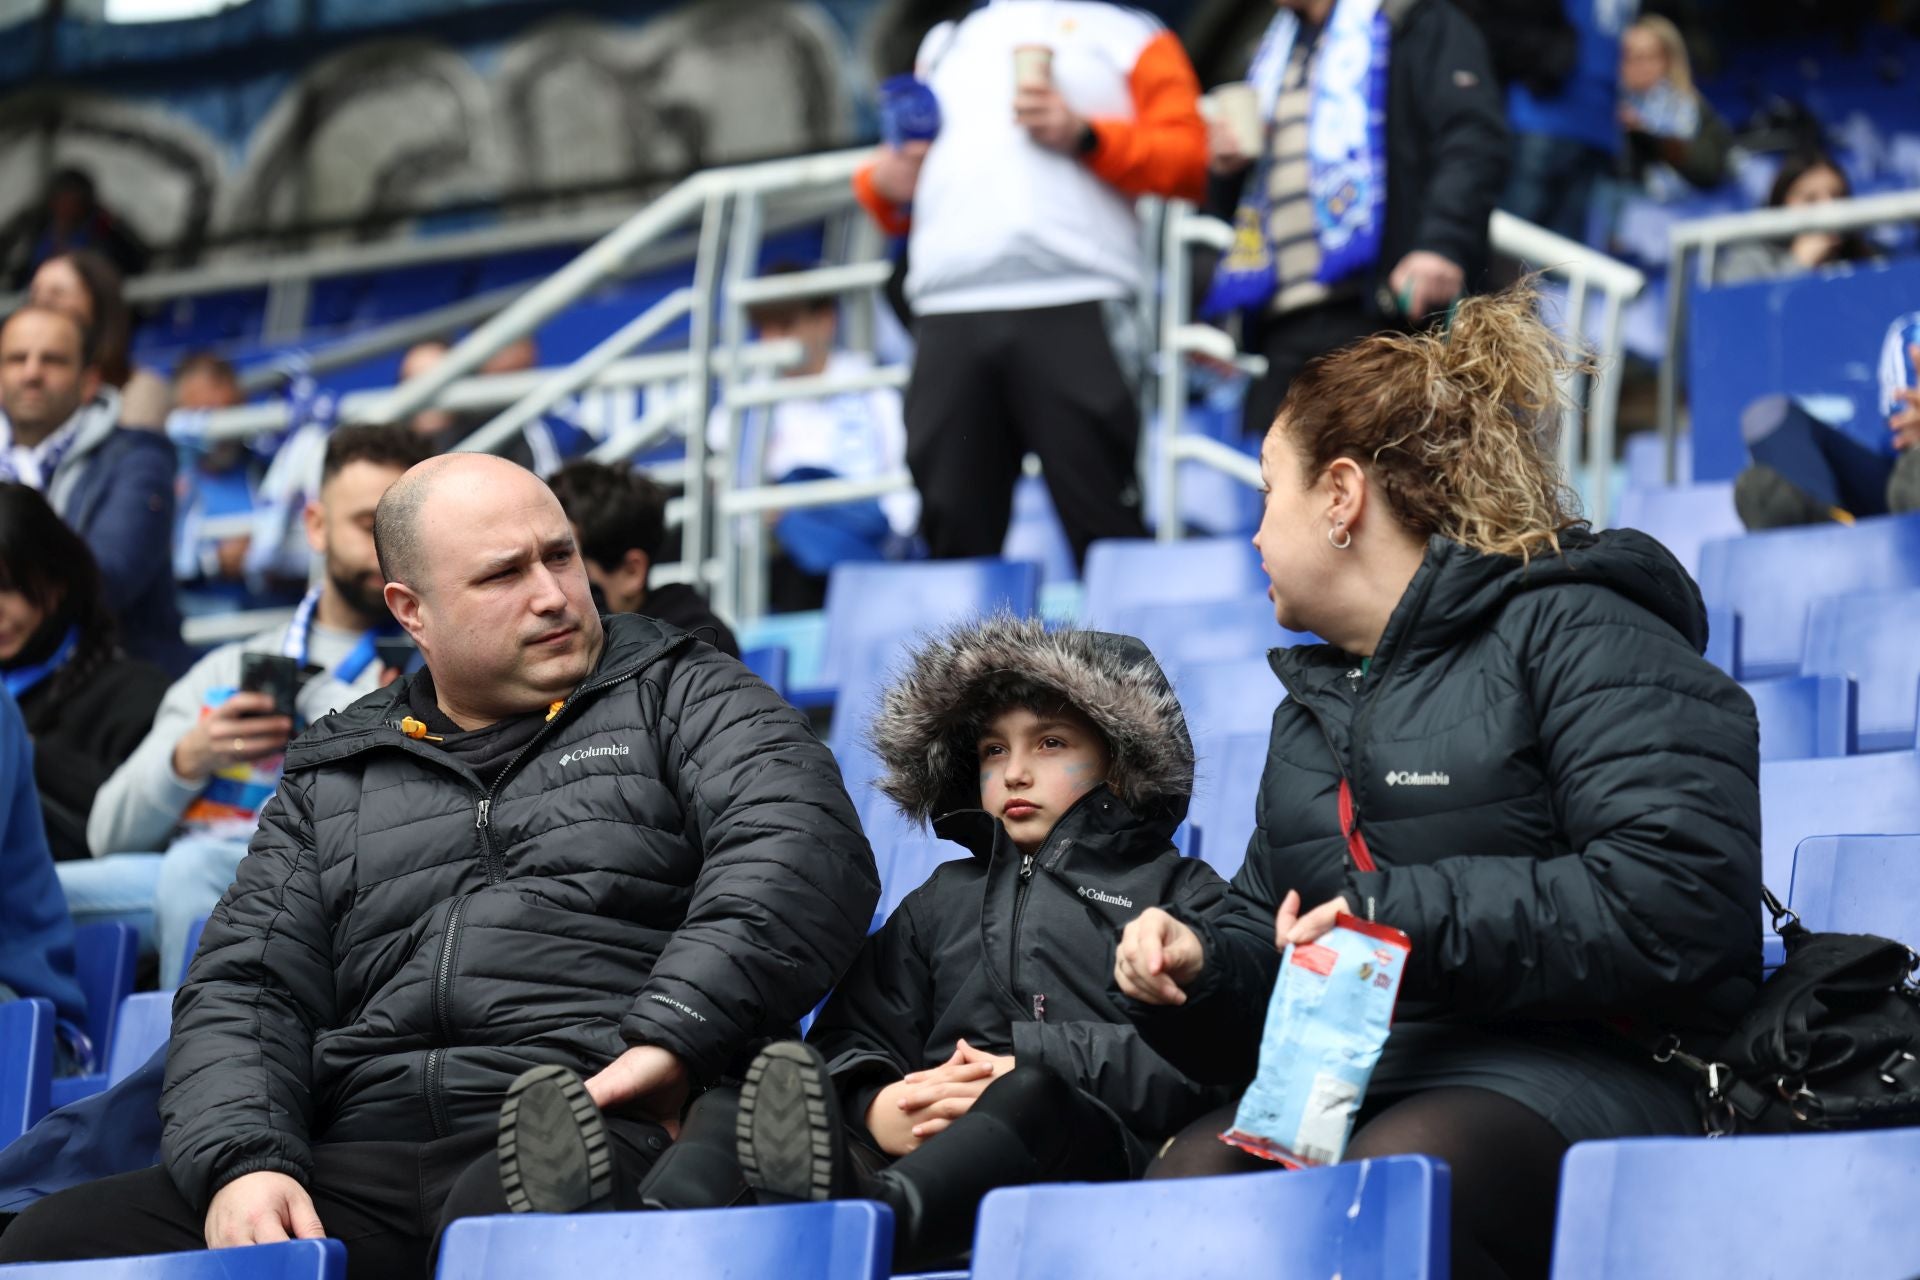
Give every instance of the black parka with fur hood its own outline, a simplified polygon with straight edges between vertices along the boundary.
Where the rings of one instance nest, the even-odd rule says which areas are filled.
[[[957,629],[921,648],[883,702],[870,734],[885,771],[879,785],[908,814],[974,854],[943,865],[905,900],[868,944],[823,1010],[809,1037],[830,1061],[849,1122],[860,1127],[876,1092],[910,1072],[938,1066],[951,1056],[960,1037],[980,1049],[1049,1067],[1111,1110],[1146,1150],[1219,1101],[1221,1094],[1197,1086],[1144,1044],[1110,997],[1115,942],[1124,924],[1150,906],[1175,904],[1203,913],[1222,900],[1226,883],[1204,862],[1180,857],[1169,839],[1187,811],[1195,761],[1178,699],[1146,648],[1133,638],[1086,632],[1046,633],[1040,623],[1002,617]],[[985,721],[1010,705],[1057,706],[1065,702],[1102,731],[1113,755],[1108,778],[1065,814],[1029,862],[1013,844],[998,818],[981,810],[976,743]]]

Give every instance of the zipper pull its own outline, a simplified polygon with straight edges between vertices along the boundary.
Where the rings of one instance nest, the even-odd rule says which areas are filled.
[[[486,829],[489,825],[491,800],[482,798],[477,804],[476,829]]]
[[[1045,1018],[1045,1008],[1046,996],[1042,993],[1035,993],[1032,998],[1033,1017],[1036,1022],[1042,1022]]]
[[[1349,670],[1346,677],[1351,683],[1352,691],[1357,693],[1360,688],[1364,673],[1361,668],[1356,667]]]
[[[1033,873],[1035,859],[1033,854],[1024,854],[1019,876],[1022,881],[1030,881]]]

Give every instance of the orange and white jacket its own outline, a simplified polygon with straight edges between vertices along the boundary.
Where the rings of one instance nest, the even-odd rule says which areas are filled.
[[[883,228],[894,234],[910,233],[907,297],[920,314],[1029,309],[1132,296],[1141,286],[1141,242],[1132,203],[1145,193],[1198,201],[1205,194],[1207,133],[1198,111],[1198,79],[1179,40],[1148,13],[1095,0],[994,0],[963,19],[934,27],[921,44],[915,70],[939,98],[943,125],[922,166],[910,213],[875,192],[869,168],[855,177],[856,193]],[[1031,43],[1051,47],[1053,80],[1070,107],[1093,127],[1099,142],[1089,157],[1062,156],[1038,147],[1014,120],[1014,48]]]

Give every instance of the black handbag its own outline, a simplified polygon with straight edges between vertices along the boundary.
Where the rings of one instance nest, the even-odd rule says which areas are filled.
[[[1714,1135],[1878,1128],[1920,1124],[1920,991],[1912,981],[1919,958],[1905,944],[1869,935],[1811,932],[1764,887],[1762,891],[1786,950],[1786,962],[1763,986],[1731,1034],[1705,1056],[1691,1052],[1676,1035],[1664,1037],[1655,1047],[1655,1060],[1688,1068],[1698,1079],[1707,1133]]]

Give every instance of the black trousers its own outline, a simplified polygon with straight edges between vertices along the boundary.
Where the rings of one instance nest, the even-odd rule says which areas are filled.
[[[438,1233],[457,1218],[507,1213],[491,1131],[422,1144],[392,1142],[316,1144],[308,1190],[327,1235],[345,1243],[352,1280],[419,1280],[431,1276]],[[0,1236],[0,1263],[72,1260],[189,1251],[205,1248],[204,1213],[188,1203],[164,1168],[158,1166],[89,1183],[55,1194],[29,1207]],[[650,1122],[610,1118],[606,1122],[616,1170],[614,1208],[640,1209],[650,1175],[670,1147],[664,1130]]]
[[[1139,406],[1115,354],[1100,302],[1028,310],[927,315],[918,319],[916,363],[905,401],[909,466],[922,499],[921,533],[936,558],[999,556],[1009,527],[1013,491],[1025,453],[1036,453],[1077,562],[1094,539],[1145,537],[1137,477]]]
[[[1260,319],[1248,334],[1247,348],[1266,357],[1269,371],[1249,387],[1243,403],[1243,430],[1249,438],[1262,439],[1270,428],[1292,382],[1311,360],[1391,325],[1368,313],[1358,298],[1330,302]]]

